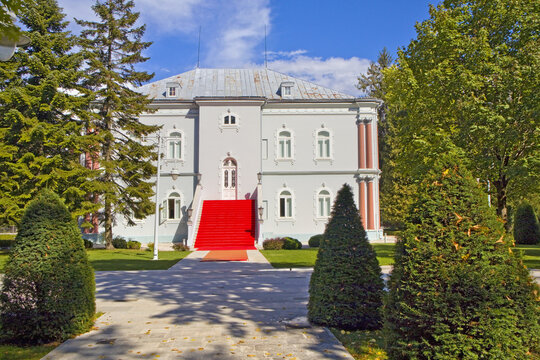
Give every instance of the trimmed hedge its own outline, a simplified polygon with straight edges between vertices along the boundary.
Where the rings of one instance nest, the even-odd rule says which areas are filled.
[[[381,270],[375,252],[368,241],[366,233],[361,223],[354,201],[351,187],[345,184],[338,193],[335,201],[330,219],[326,227],[323,241],[321,241],[309,287],[308,318],[311,323],[324,326],[350,330],[368,330],[381,328],[381,312],[384,283],[381,277]]]
[[[279,250],[283,249],[285,241],[283,238],[273,238],[271,239],[267,239],[263,241],[263,249],[266,250]]]
[[[311,237],[310,238],[308,242],[309,247],[316,248],[317,248],[320,246],[320,242],[323,240],[324,236],[323,234],[319,234]]]
[[[516,243],[521,244],[527,244],[532,245],[540,243],[540,227],[539,222],[535,214],[533,207],[527,203],[522,203],[518,208],[515,215],[514,220],[514,239]]]
[[[116,236],[112,241],[112,244],[115,249],[126,249],[128,248],[126,239],[120,236]]]
[[[389,283],[389,292],[385,312],[385,327],[387,352],[389,359],[530,359],[530,354],[539,351],[540,338],[539,313],[537,300],[539,288],[533,282],[528,271],[522,264],[519,251],[514,250],[510,239],[506,236],[503,227],[485,201],[485,195],[471,174],[451,158],[447,164],[431,171],[418,188],[417,197],[409,211],[406,227],[396,247],[395,263]]]
[[[88,330],[92,325],[95,312],[95,288],[94,273],[88,261],[80,231],[64,204],[58,196],[49,190],[44,190],[32,201],[27,206],[24,212],[16,239],[5,268],[2,291],[0,295],[0,333],[4,342],[19,344],[40,344],[64,340]]]
[[[172,247],[173,247],[173,250],[178,251],[189,251],[189,246],[186,245],[182,243],[174,243]]]
[[[129,240],[126,245],[126,248],[129,249],[139,250],[141,247],[141,243],[137,241],[131,240]]]

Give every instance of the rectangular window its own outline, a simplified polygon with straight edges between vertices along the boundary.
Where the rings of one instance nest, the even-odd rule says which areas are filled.
[[[285,198],[280,198],[280,217],[286,217],[285,212],[286,214]]]
[[[266,160],[267,158],[268,160],[268,140],[266,139],[262,139],[262,150],[261,148],[262,154],[262,159]]]
[[[324,201],[326,199],[322,198],[319,198],[319,217],[324,217],[324,211],[325,209],[324,204],[325,206]]]
[[[292,200],[291,198],[287,198],[286,200],[287,204],[287,212],[286,217],[292,217]]]
[[[169,96],[172,97],[176,96],[176,88],[174,87],[170,87],[169,90]]]
[[[291,140],[286,140],[286,156],[284,157],[288,158],[291,158],[292,151]]]

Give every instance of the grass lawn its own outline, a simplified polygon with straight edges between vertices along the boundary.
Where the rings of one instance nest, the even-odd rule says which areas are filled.
[[[316,260],[318,249],[316,248],[306,248],[308,249],[294,250],[261,250],[261,252],[267,259],[271,263],[274,268],[292,268],[313,267]],[[393,263],[394,244],[372,244],[377,254],[380,265],[389,265]]]
[[[535,245],[516,245],[517,248],[522,251],[523,259],[523,263],[530,269],[540,269],[540,244]]]
[[[355,359],[360,360],[382,360],[387,359],[386,353],[383,348],[384,344],[383,336],[381,331],[345,331],[332,328],[332,332],[346,348]]]
[[[190,251],[159,251],[159,260],[156,261],[152,260],[153,256],[153,251],[118,249],[114,250],[96,249],[87,250],[90,263],[96,271],[113,271],[136,270],[166,270],[188,255]]]
[[[23,347],[8,345],[0,345],[0,360],[37,360],[43,357],[60,344],[48,344],[50,345],[35,346]]]
[[[91,249],[87,251],[90,262],[95,271],[112,271],[135,270],[166,270],[188,255],[189,251],[182,252],[180,251],[159,251],[159,261],[153,261],[153,252],[149,251],[117,249],[118,250]],[[8,250],[0,250],[0,273],[2,273],[6,262],[8,258]]]

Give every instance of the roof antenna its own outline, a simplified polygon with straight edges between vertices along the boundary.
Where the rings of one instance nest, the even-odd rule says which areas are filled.
[[[265,68],[267,68],[267,26],[265,23],[265,40],[264,45],[265,43],[265,49],[264,53],[265,57]]]
[[[198,45],[197,63],[197,68],[199,68],[200,60],[200,46],[201,30],[201,26],[199,26],[199,30]]]

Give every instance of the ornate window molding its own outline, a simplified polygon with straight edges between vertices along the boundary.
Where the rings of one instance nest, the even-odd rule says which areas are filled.
[[[276,162],[283,161],[289,161],[292,163],[294,162],[295,154],[295,149],[294,132],[284,126],[276,131],[276,153],[275,160]]]
[[[295,207],[296,205],[294,192],[290,188],[284,187],[277,192],[276,205],[276,221],[295,221]]]

